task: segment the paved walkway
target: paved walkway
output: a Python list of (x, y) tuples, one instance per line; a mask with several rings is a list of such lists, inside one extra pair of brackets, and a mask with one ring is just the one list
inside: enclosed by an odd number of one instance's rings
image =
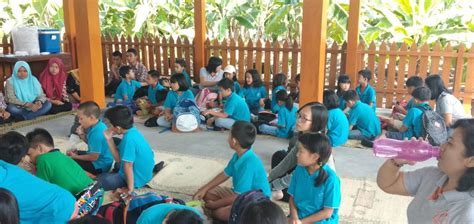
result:
[[(221, 171), (233, 153), (227, 144), (228, 132), (203, 131), (199, 133), (183, 134), (178, 134), (168, 131), (160, 134), (158, 128), (153, 129), (144, 127), (142, 120), (137, 120), (136, 125), (149, 141), (155, 151), (155, 160), (164, 160), (167, 164), (164, 170), (157, 175), (150, 184), (153, 190), (188, 200), (198, 187), (210, 179), (217, 173)], [(388, 195), (380, 190), (375, 183), (377, 171), (384, 160), (373, 156), (372, 152), (367, 149), (339, 147), (335, 150), (336, 170), (342, 181), (342, 204), (340, 210), (341, 223), (406, 223), (406, 207), (411, 199), (408, 197)], [(42, 127), (50, 131), (60, 145), (65, 145), (70, 126), (74, 120), (72, 115), (67, 116), (18, 129), (17, 131), (25, 133), (36, 127)], [(288, 142), (284, 140), (266, 136), (258, 136), (253, 148), (263, 161), (267, 169), (269, 169), (272, 154), (276, 151), (286, 149)], [(404, 169), (412, 169), (437, 164), (433, 159), (412, 167), (404, 167)], [(287, 204), (279, 203), (283, 208), (287, 209)]]

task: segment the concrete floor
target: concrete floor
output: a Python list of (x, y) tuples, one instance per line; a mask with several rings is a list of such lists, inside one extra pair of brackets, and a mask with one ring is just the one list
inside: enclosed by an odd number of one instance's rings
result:
[[(341, 223), (406, 223), (406, 208), (411, 198), (385, 194), (376, 185), (375, 180), (378, 169), (385, 159), (373, 157), (372, 151), (367, 149), (340, 147), (335, 150), (336, 170), (342, 181), (342, 204), (340, 210)], [(143, 126), (143, 120), (136, 119), (136, 126), (149, 141), (153, 148), (159, 152), (169, 152), (183, 154), (190, 156), (228, 160), (233, 153), (227, 144), (228, 132), (203, 131), (198, 133), (178, 134), (168, 131), (160, 133), (161, 128), (147, 128)], [(271, 155), (276, 151), (286, 148), (289, 141), (266, 136), (258, 136), (253, 148), (263, 161), (268, 170), (270, 167)], [(25, 133), (36, 127), (46, 128), (57, 138), (67, 138), (74, 116), (68, 115), (63, 117), (18, 129), (20, 133)], [(436, 165), (436, 160), (429, 160), (411, 167), (407, 166), (403, 169), (410, 170), (422, 167)], [(178, 194), (182, 193), (188, 199), (191, 192), (173, 192)]]

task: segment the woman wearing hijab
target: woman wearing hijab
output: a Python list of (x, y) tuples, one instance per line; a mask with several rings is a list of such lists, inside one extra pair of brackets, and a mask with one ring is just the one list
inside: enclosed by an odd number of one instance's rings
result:
[(51, 110), (48, 113), (53, 114), (72, 110), (72, 105), (70, 101), (67, 91), (66, 84), (67, 75), (64, 70), (64, 66), (63, 62), (58, 58), (54, 57), (49, 60), (48, 65), (39, 76), (39, 80), (49, 102), (51, 102), (52, 106)]
[(51, 108), (51, 104), (47, 99), (38, 80), (32, 74), (29, 65), (24, 61), (18, 61), (14, 67), (12, 76), (6, 81), (5, 89), (6, 95), (6, 100), (8, 104), (7, 111), (18, 120), (29, 120), (48, 113)]

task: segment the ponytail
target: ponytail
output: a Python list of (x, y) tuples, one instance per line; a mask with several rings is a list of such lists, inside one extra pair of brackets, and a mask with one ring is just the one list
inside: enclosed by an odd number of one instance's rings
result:
[(315, 181), (314, 186), (317, 187), (324, 183), (327, 180), (328, 176), (327, 172), (323, 169), (323, 164), (320, 169), (319, 174)]

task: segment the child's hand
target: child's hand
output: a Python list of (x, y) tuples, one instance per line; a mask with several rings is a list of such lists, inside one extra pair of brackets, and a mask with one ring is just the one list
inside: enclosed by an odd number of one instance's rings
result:
[(288, 221), (289, 224), (302, 224), (301, 220), (300, 220), (296, 218), (289, 218)]
[(77, 150), (69, 150), (71, 151), (67, 151), (66, 154), (72, 158), (73, 157), (76, 155)]
[(113, 132), (111, 129), (107, 129), (104, 131), (104, 135), (107, 140), (111, 140), (112, 138), (114, 133)]
[(4, 119), (8, 119), (9, 118), (11, 114), (9, 112), (5, 111), (4, 110), (1, 114), (1, 117)]
[(171, 114), (166, 114), (165, 117), (167, 121), (171, 121), (173, 117), (173, 115)]
[(76, 134), (79, 135), (84, 135), (84, 128), (81, 126), (79, 126), (76, 130)]
[(265, 100), (264, 99), (260, 99), (260, 101), (259, 102), (261, 107), (264, 107), (265, 105)]
[(193, 199), (196, 200), (202, 200), (205, 196), (207, 192), (207, 190), (205, 189), (199, 189), (198, 192), (197, 192), (193, 195)]

